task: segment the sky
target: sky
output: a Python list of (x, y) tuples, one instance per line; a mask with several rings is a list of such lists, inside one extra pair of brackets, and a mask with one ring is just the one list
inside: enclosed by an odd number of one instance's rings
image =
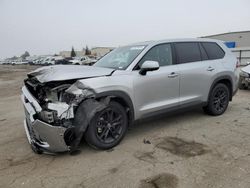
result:
[(80, 50), (87, 45), (90, 47), (103, 46), (107, 46), (114, 47), (142, 41), (176, 38), (197, 37), (227, 32), (250, 30), (250, 0), (0, 0), (0, 59), (15, 56), (19, 56), (27, 51), (32, 55), (54, 54), (64, 50), (71, 50), (73, 45), (76, 50)]

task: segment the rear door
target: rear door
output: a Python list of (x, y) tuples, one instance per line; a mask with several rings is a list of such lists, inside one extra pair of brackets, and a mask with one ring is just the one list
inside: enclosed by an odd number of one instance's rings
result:
[(217, 43), (213, 42), (200, 42), (201, 45), (205, 51), (208, 57), (209, 61), (209, 65), (213, 71), (211, 71), (215, 74), (219, 72), (224, 69), (223, 64), (227, 64), (227, 62), (225, 58), (224, 60), (225, 53), (224, 51)]
[(213, 69), (209, 70), (210, 67), (207, 54), (206, 53), (199, 42), (179, 42), (174, 44), (180, 73), (180, 105), (190, 105), (203, 102), (205, 99), (210, 88), (210, 83)]

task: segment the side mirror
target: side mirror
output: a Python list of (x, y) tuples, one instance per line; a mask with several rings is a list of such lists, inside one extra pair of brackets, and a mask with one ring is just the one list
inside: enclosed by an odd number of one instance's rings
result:
[(245, 63), (248, 65), (250, 65), (250, 62)]
[(159, 63), (156, 61), (145, 61), (142, 65), (140, 71), (138, 72), (142, 75), (146, 75), (147, 71), (154, 71), (159, 69)]

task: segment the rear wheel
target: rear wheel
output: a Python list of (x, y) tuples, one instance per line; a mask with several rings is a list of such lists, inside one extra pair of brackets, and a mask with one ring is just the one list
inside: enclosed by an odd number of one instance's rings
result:
[(85, 139), (89, 145), (95, 148), (102, 149), (109, 149), (117, 145), (122, 139), (124, 137), (127, 130), (128, 124), (128, 119), (125, 110), (119, 103), (111, 101), (108, 106), (108, 107), (101, 111), (95, 114), (91, 121), (89, 126), (85, 134)]
[(203, 108), (206, 113), (210, 115), (214, 115), (215, 116), (223, 114), (226, 110), (228, 106), (230, 93), (228, 88), (225, 84), (221, 83), (219, 83), (213, 88), (211, 93), (210, 94), (207, 106)]

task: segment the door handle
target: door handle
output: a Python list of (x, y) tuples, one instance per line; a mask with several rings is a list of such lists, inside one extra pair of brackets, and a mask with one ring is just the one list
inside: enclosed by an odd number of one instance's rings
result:
[(213, 67), (209, 66), (207, 69), (207, 71), (213, 71), (215, 69)]
[(169, 74), (168, 77), (169, 78), (174, 78), (178, 76), (179, 75), (174, 72), (173, 72)]

